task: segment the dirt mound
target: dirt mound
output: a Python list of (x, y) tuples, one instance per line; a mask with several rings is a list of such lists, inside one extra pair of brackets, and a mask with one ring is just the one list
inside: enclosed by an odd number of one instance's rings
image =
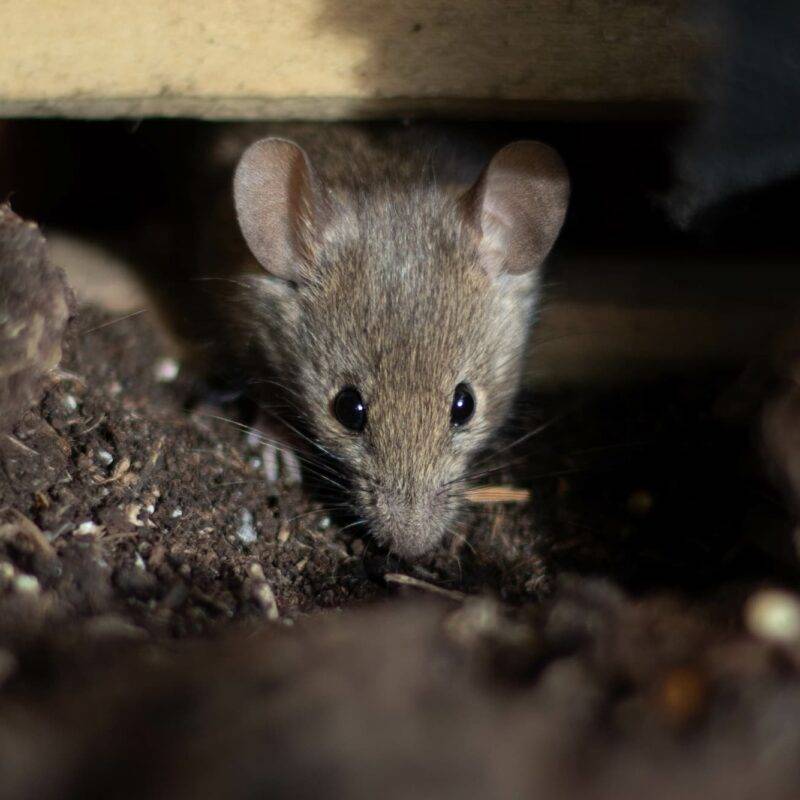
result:
[[(345, 530), (311, 490), (267, 479), (263, 445), (217, 407), (190, 404), (196, 384), (164, 350), (148, 312), (116, 320), (89, 307), (76, 311), (63, 338), (68, 296), (58, 272), (47, 266), (39, 236), (7, 212), (0, 224), (0, 272), (6, 289), (0, 331), (7, 341), (39, 315), (46, 321), (38, 345), (0, 351), (0, 368), (29, 357), (30, 367), (0, 373), (4, 431), (0, 436), (0, 780), (4, 797), (374, 797), (585, 797), (664, 796), (786, 797), (797, 795), (800, 697), (800, 607), (792, 594), (756, 594), (743, 623), (742, 603), (770, 575), (742, 532), (731, 527), (749, 495), (733, 491), (732, 472), (711, 469), (711, 457), (734, 464), (739, 449), (704, 417), (688, 423), (686, 384), (666, 396), (662, 385), (597, 402), (592, 411), (550, 426), (521, 462), (516, 449), (490, 480), (526, 489), (532, 502), (481, 503), (471, 510), (460, 535), (424, 562), (400, 563), (355, 530)], [(615, 440), (611, 420), (636, 444), (646, 431), (655, 444), (645, 451), (596, 444)], [(568, 400), (541, 400), (536, 421), (561, 419)], [(692, 491), (679, 503), (675, 464)], [(644, 399), (659, 403), (657, 431)], [(718, 387), (706, 384), (689, 392), (713, 395)]]

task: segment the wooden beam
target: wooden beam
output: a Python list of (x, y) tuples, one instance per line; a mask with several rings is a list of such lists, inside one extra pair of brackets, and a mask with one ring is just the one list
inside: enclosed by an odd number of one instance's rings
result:
[(651, 0), (633, 3), (616, 0), (399, 0), (391, 3), (374, 0), (220, 0), (192, 3), (175, 0), (0, 0), (0, 22), (4, 43), (0, 51), (0, 116), (51, 115), (98, 117), (165, 115), (209, 118), (332, 119), (435, 113), (458, 115), (501, 113), (514, 116), (562, 114), (564, 109), (592, 116), (637, 103), (655, 107), (683, 102), (690, 96), (688, 77), (697, 39), (682, 21), (679, 0)]

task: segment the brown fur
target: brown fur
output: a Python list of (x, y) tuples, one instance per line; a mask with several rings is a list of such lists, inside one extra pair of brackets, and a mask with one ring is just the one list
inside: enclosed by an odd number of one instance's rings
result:
[[(319, 444), (343, 463), (352, 482), (354, 507), (379, 540), (406, 556), (418, 555), (436, 545), (446, 533), (460, 506), (461, 481), (471, 458), (503, 423), (517, 388), (526, 335), (537, 295), (538, 267), (560, 225), (564, 207), (551, 211), (556, 227), (535, 229), (545, 252), (531, 253), (524, 271), (519, 265), (521, 253), (514, 254), (514, 269), (504, 269), (486, 230), (487, 202), (476, 204), (475, 196), (488, 193), (484, 185), (518, 179), (495, 168), (466, 195), (435, 182), (431, 164), (420, 154), (387, 147), (381, 152), (369, 152), (369, 147), (324, 149), (307, 154), (285, 141), (265, 140), (248, 150), (236, 175), (237, 210), (247, 240), (269, 273), (250, 277), (246, 294), (257, 348), (299, 401), (304, 415)], [(368, 425), (361, 435), (346, 430), (331, 412), (331, 404), (341, 387), (357, 386), (368, 407)], [(461, 429), (450, 428), (450, 411), (454, 388), (462, 381), (472, 387), (476, 402), (475, 417)], [(551, 207), (565, 200), (563, 172), (556, 193), (540, 192)], [(524, 189), (526, 201), (535, 187), (528, 180)], [(490, 209), (502, 217), (502, 203), (495, 202)], [(494, 200), (507, 196), (492, 188)], [(515, 230), (514, 241), (526, 241)]]

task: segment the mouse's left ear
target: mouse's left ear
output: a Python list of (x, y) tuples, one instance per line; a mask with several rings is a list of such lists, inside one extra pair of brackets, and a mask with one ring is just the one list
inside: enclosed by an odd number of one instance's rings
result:
[(305, 151), (294, 142), (278, 138), (265, 138), (254, 143), (243, 154), (234, 174), (234, 201), (240, 228), (252, 252), (268, 273), (277, 278), (295, 283), (301, 282), (310, 276), (314, 250), (327, 218), (328, 210), (325, 195)]
[(468, 225), (478, 234), (481, 261), (489, 274), (496, 275), (502, 272), (520, 274), (539, 267), (551, 249), (564, 221), (569, 195), (569, 178), (562, 159), (551, 147), (535, 141), (519, 141), (506, 146), (494, 156), (477, 181), (459, 200)]

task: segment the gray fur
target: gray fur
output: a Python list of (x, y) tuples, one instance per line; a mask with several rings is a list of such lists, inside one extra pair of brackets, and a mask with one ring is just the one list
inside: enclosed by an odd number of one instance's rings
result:
[[(484, 446), (505, 420), (518, 386), (520, 362), (537, 296), (538, 268), (517, 274), (487, 269), (481, 264), (481, 234), (472, 223), (458, 187), (436, 185), (430, 164), (422, 157), (391, 148), (372, 154), (363, 148), (340, 150), (337, 158), (323, 147), (322, 152), (309, 151), (326, 211), (323, 221), (306, 217), (295, 221), (298, 236), (304, 239), (305, 254), (297, 256), (296, 279), (291, 282), (264, 273), (250, 277), (246, 300), (258, 350), (299, 400), (314, 437), (345, 464), (353, 486), (353, 505), (379, 540), (404, 556), (418, 556), (438, 544), (452, 525), (461, 505), (462, 479), (475, 452)], [(368, 425), (361, 435), (346, 431), (330, 411), (333, 398), (346, 385), (357, 386), (368, 407)], [(474, 389), (477, 412), (468, 425), (455, 430), (450, 427), (450, 408), (455, 386), (463, 381)]]

